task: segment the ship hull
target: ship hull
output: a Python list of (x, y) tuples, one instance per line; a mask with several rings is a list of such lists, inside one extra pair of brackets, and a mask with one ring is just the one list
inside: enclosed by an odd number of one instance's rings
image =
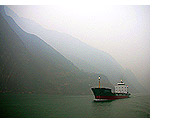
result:
[(112, 93), (110, 88), (91, 88), (95, 97), (95, 99), (93, 100), (98, 101), (112, 100), (119, 99), (128, 98), (130, 95), (130, 93)]

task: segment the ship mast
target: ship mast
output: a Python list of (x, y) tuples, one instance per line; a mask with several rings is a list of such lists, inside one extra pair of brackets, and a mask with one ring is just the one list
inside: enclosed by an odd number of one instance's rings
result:
[(99, 89), (100, 87), (100, 75), (98, 79), (99, 79)]

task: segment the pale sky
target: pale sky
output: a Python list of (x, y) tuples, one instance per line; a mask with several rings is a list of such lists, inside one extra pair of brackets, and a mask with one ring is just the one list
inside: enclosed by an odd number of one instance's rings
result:
[(82, 4), (78, 5), (72, 4), (61, 4), (63, 5), (47, 6), (7, 6), (10, 8), (20, 16), (23, 17), (28, 18), (42, 25), (43, 27), (72, 35), (72, 36), (77, 38), (91, 46), (106, 52), (108, 53), (120, 63), (123, 68), (127, 68), (132, 70), (132, 71), (140, 82), (141, 83), (146, 86), (149, 86), (150, 60), (150, 6), (145, 6), (140, 5), (136, 6), (132, 6), (126, 5), (122, 6), (95, 4)]

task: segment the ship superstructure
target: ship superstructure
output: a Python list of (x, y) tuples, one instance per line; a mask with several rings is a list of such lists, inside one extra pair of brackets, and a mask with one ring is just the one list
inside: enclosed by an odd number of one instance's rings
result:
[(113, 92), (118, 93), (128, 93), (128, 85), (125, 85), (125, 83), (123, 81), (122, 79), (120, 83), (117, 83), (117, 86), (115, 86), (115, 91)]

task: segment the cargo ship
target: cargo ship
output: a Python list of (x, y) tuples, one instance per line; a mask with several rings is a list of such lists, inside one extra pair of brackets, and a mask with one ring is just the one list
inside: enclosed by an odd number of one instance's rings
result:
[(95, 97), (94, 101), (105, 101), (119, 99), (125, 98), (129, 98), (130, 94), (131, 95), (128, 91), (128, 85), (125, 85), (125, 84), (122, 79), (120, 82), (119, 81), (115, 87), (114, 85), (114, 91), (113, 93), (111, 88), (101, 88), (100, 85), (100, 75), (99, 77), (99, 87), (97, 88), (91, 88), (92, 91)]

